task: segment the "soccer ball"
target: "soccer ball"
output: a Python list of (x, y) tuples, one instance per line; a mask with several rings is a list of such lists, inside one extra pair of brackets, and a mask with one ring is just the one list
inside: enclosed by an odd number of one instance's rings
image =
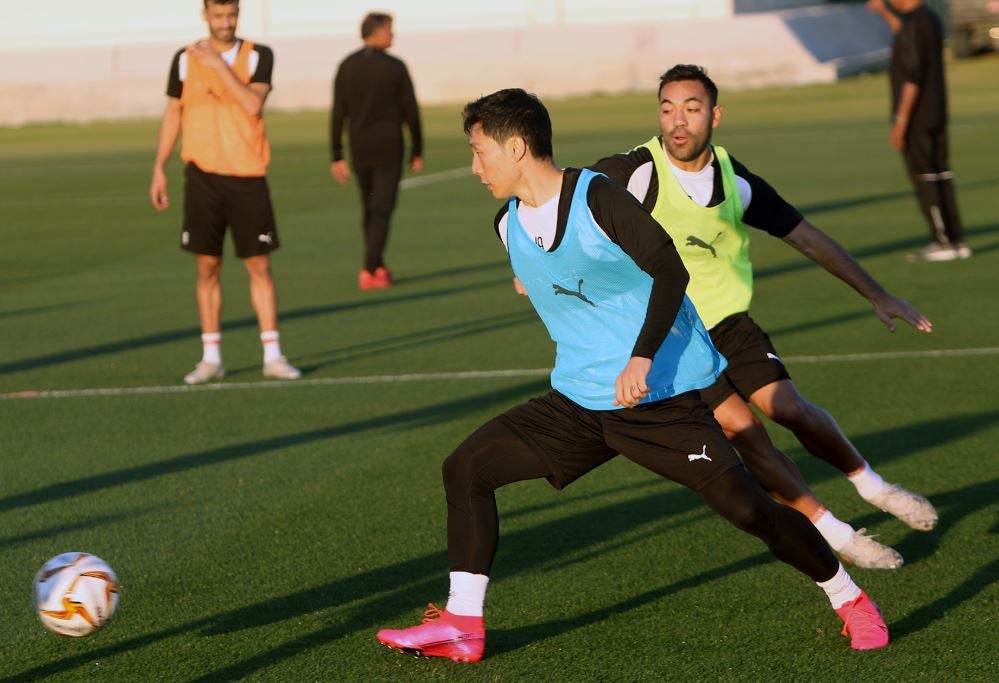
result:
[(37, 613), (43, 625), (52, 632), (62, 635), (76, 637), (89, 635), (105, 626), (115, 612), (119, 600), (117, 576), (110, 566), (97, 556), (81, 552), (68, 552), (54, 557), (44, 564), (35, 577), (34, 586)]

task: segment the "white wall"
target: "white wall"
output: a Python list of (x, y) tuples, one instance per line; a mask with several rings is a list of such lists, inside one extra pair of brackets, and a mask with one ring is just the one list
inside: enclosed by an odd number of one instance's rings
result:
[[(575, 23), (656, 21), (727, 16), (731, 13), (732, 0), (503, 0), (497, 2), (426, 0), (374, 0), (367, 2), (335, 0), (241, 0), (240, 31), (263, 42), (278, 37), (356, 35), (361, 18), (368, 10), (385, 11), (394, 14), (398, 32), (438, 31), (452, 29), (570, 24)], [(187, 42), (204, 33), (200, 0), (0, 0), (0, 58), (7, 51), (37, 48), (124, 45), (165, 42)]]
[[(883, 23), (858, 4), (779, 13), (727, 14), (732, 0), (621, 0), (630, 13), (644, 16), (624, 21), (624, 10), (605, 17), (609, 3), (593, 0), (503, 0), (504, 13), (467, 1), (454, 11), (438, 0), (383, 0), (380, 7), (397, 15), (395, 52), (408, 63), (421, 103), (459, 103), (502, 87), (522, 86), (544, 97), (599, 92), (613, 93), (649, 89), (666, 67), (679, 62), (703, 64), (724, 89), (833, 81), (841, 74), (881, 62), (891, 38), (859, 30), (873, 22), (884, 31)], [(34, 6), (55, 12), (51, 21), (41, 21), (29, 0), (0, 0), (4, 9), (14, 9), (0, 24), (0, 58), (8, 68), (0, 69), (0, 126), (39, 121), (77, 121), (158, 116), (162, 112), (170, 58), (182, 45), (206, 34), (195, 0), (158, 0), (147, 4), (115, 0), (53, 0)], [(268, 101), (269, 110), (329, 107), (331, 78), (339, 60), (359, 46), (356, 3), (310, 0), (243, 0), (240, 34), (270, 45), (275, 51), (274, 90)], [(17, 35), (16, 26), (36, 32), (30, 42)], [(66, 22), (93, 28), (69, 34)], [(158, 7), (155, 21), (144, 13)], [(294, 7), (311, 7), (308, 15)], [(107, 28), (97, 28), (107, 18)]]

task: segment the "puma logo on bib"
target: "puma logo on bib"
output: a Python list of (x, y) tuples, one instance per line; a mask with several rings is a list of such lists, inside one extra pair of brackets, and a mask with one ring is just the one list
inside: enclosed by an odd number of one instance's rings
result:
[(711, 242), (707, 243), (693, 235), (688, 236), (686, 242), (686, 246), (695, 246), (710, 251), (713, 257), (717, 259), (717, 254), (713, 245), (723, 233), (719, 232)]
[(562, 294), (575, 297), (588, 304), (594, 307), (597, 305), (587, 298), (582, 292), (582, 287), (585, 280), (579, 279), (577, 287), (577, 291), (574, 291), (566, 289), (557, 284), (552, 285), (556, 296)]

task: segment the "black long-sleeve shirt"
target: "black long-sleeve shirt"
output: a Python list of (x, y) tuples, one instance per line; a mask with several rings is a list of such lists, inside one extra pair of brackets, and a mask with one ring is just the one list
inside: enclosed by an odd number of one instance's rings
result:
[(402, 124), (408, 127), (412, 146), (411, 157), (422, 156), (422, 130), (414, 89), (407, 68), (402, 61), (378, 48), (364, 47), (345, 58), (338, 68), (333, 85), (333, 102), (330, 125), (331, 159), (336, 162), (344, 158), (342, 136), (344, 119), (347, 119), (352, 161), (355, 166), (376, 166), (400, 163), (404, 151)]
[(901, 16), (901, 25), (893, 43), (890, 71), (892, 94), (892, 114), (897, 110), (903, 86), (907, 81), (920, 87), (914, 108), (910, 114), (910, 126), (926, 129), (939, 129), (947, 125), (947, 104), (942, 51), (943, 31), (940, 19), (927, 6), (923, 5)]

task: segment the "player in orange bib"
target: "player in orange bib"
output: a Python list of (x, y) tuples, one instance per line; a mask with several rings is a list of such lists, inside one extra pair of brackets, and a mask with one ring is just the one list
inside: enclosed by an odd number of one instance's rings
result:
[(176, 52), (171, 67), (167, 90), (168, 101), (161, 122), (150, 190), (151, 203), (160, 212), (169, 207), (165, 167), (183, 130), (181, 156), (185, 163), (184, 221), (180, 240), (182, 249), (195, 254), (197, 269), (197, 301), (202, 332), (203, 358), (183, 380), (188, 384), (200, 384), (224, 377), (220, 346), (222, 297), (220, 278), (225, 230), (230, 227), (237, 256), (243, 260), (249, 276), (251, 300), (258, 319), (263, 352), (263, 375), (292, 381), (302, 375), (282, 354), (279, 341), (276, 290), (271, 271), (269, 253), (280, 246), (266, 176), (270, 150), (264, 127), (263, 106), (270, 91), (273, 56), (270, 48), (235, 37), (239, 8), (239, 0), (204, 0), (203, 14), (210, 35)]

